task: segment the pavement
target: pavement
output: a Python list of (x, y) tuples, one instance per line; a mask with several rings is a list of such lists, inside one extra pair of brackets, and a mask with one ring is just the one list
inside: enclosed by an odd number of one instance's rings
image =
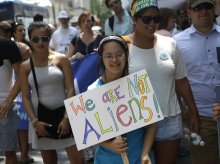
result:
[[(182, 151), (178, 157), (176, 164), (191, 164), (191, 158), (190, 153), (186, 153)], [(32, 164), (43, 164), (43, 162), (40, 152), (35, 150), (30, 150), (29, 153), (34, 159), (34, 163)], [(68, 156), (67, 155), (65, 151), (64, 150), (62, 151), (58, 151), (58, 164), (69, 164)], [(0, 164), (5, 164), (4, 159), (2, 161), (1, 159), (4, 158), (2, 152), (1, 154), (0, 152)], [(86, 164), (93, 164), (93, 161), (92, 160), (88, 161), (87, 159)], [(88, 152), (84, 152), (85, 155), (86, 153), (88, 157)], [(18, 157), (20, 155), (19, 152), (17, 153)]]
[[(43, 164), (43, 160), (39, 151), (31, 149), (30, 151), (29, 149), (29, 154), (33, 159), (34, 157), (34, 161), (33, 164)], [(68, 157), (65, 151), (66, 150), (59, 150), (58, 152), (57, 150), (58, 158), (58, 164), (68, 164), (70, 163), (68, 159)], [(90, 158), (90, 160), (88, 159), (86, 162), (86, 164), (93, 164), (93, 160), (91, 160), (91, 152), (90, 153), (87, 151), (85, 151), (84, 154), (86, 154), (86, 158), (89, 158)], [(0, 150), (0, 164), (5, 164), (5, 162), (4, 157), (2, 152)], [(20, 156), (20, 152), (17, 152), (17, 156)]]

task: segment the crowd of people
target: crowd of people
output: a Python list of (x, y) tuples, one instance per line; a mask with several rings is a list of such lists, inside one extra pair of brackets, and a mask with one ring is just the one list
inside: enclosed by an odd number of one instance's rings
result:
[[(38, 13), (27, 28), (29, 40), (25, 36), (25, 25), (21, 22), (0, 21), (0, 28), (0, 131), (0, 150), (5, 153), (5, 164), (14, 164), (19, 163), (24, 164), (34, 162), (28, 151), (30, 144), (33, 149), (39, 150), (45, 164), (58, 163), (57, 150), (64, 149), (71, 164), (84, 164), (87, 160), (83, 151), (78, 151), (71, 129), (69, 119), (64, 106), (64, 100), (77, 95), (74, 76), (76, 72), (71, 65), (75, 61), (90, 60), (87, 56), (94, 53), (98, 54), (98, 63), (96, 74), (97, 79), (87, 84), (88, 90), (96, 88), (140, 70), (146, 69), (158, 100), (164, 119), (158, 122), (122, 135), (120, 139), (114, 138), (95, 145), (90, 151), (94, 151), (94, 164), (123, 163), (120, 153), (126, 153), (130, 164), (175, 164), (180, 150), (180, 143), (184, 136), (184, 128), (189, 129), (189, 133), (197, 133), (206, 144), (201, 146), (188, 142), (193, 164), (220, 164), (217, 120), (218, 122), (220, 115), (220, 102), (216, 102), (216, 86), (220, 85), (220, 64), (218, 58), (220, 58), (220, 28), (216, 9), (220, 3), (218, 0), (188, 0), (185, 6), (176, 10), (158, 6), (157, 0), (133, 0), (130, 5), (130, 10), (123, 9), (121, 0), (104, 0), (105, 5), (115, 13), (105, 21), (103, 33), (91, 30), (95, 23), (95, 17), (89, 10), (81, 13), (78, 20), (78, 27), (72, 27), (69, 23), (70, 17), (67, 11), (60, 11), (57, 17), (61, 26), (54, 30), (51, 26), (43, 21), (43, 17)], [(61, 112), (61, 119), (55, 118), (50, 122), (41, 119), (42, 111), (46, 116), (46, 112)], [(18, 159), (16, 154), (18, 145), (21, 155)], [(56, 135), (51, 130), (54, 126)], [(57, 126), (53, 123), (58, 121)], [(189, 114), (184, 117), (184, 113)]]

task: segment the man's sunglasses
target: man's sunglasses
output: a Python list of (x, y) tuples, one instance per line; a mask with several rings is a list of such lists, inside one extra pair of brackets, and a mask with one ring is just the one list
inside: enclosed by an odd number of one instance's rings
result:
[(33, 43), (37, 43), (41, 40), (43, 42), (49, 42), (50, 38), (49, 36), (43, 36), (41, 37), (35, 37), (31, 38), (31, 40)]
[(196, 12), (200, 11), (204, 9), (206, 10), (210, 10), (213, 9), (213, 5), (208, 3), (204, 3), (202, 4), (197, 6), (193, 8), (191, 8), (192, 10)]
[(154, 23), (159, 23), (160, 23), (160, 22), (162, 18), (162, 16), (160, 15), (158, 15), (153, 17), (149, 16), (139, 16), (139, 17), (143, 22), (145, 24), (149, 24), (153, 19)]
[(116, 4), (121, 0), (117, 0), (113, 1), (110, 5), (109, 3), (109, 6), (111, 9), (114, 5), (118, 5)]

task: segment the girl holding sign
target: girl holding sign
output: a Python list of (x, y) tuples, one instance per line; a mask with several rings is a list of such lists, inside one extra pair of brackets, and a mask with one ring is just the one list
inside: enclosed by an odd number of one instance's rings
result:
[[(146, 163), (151, 164), (151, 160), (149, 156), (150, 150), (155, 136), (156, 130), (156, 124), (152, 124), (145, 128), (141, 128), (130, 132), (125, 134), (121, 138), (123, 139), (114, 139), (103, 142), (98, 145), (95, 155), (95, 159), (94, 164), (100, 164), (104, 163), (106, 164), (110, 164), (114, 163), (121, 164), (123, 163), (121, 156), (122, 153), (127, 153), (128, 157), (129, 164), (142, 164)], [(121, 37), (115, 36), (108, 36), (101, 41), (99, 45), (98, 52), (101, 58), (99, 70), (103, 70), (104, 74), (91, 85), (90, 85), (88, 89), (93, 89), (97, 87), (101, 86), (107, 83), (125, 76), (128, 75), (128, 48), (126, 43)]]

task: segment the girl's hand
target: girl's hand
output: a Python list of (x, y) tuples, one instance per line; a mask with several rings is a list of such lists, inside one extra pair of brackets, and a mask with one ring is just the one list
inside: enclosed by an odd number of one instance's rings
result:
[(128, 149), (127, 144), (127, 139), (123, 137), (122, 138), (121, 136), (122, 140), (115, 139), (111, 141), (110, 146), (111, 149), (115, 152), (119, 154), (123, 153)]

